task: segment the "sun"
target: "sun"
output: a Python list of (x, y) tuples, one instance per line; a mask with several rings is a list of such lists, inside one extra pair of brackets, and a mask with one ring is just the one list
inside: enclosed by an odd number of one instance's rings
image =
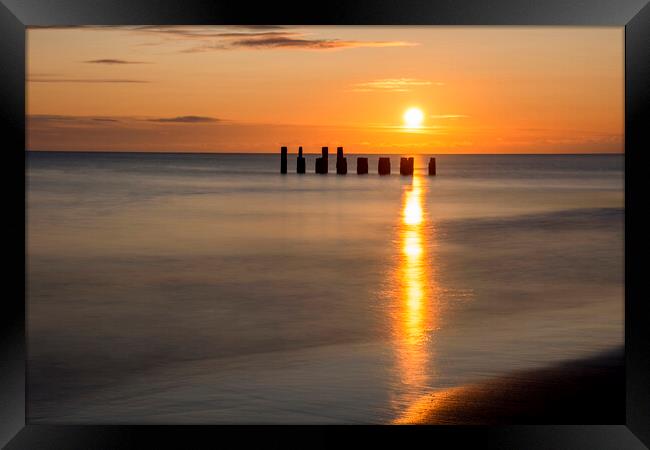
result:
[(424, 119), (424, 114), (421, 109), (415, 107), (411, 107), (405, 111), (403, 117), (405, 124), (406, 128), (418, 128), (421, 126)]

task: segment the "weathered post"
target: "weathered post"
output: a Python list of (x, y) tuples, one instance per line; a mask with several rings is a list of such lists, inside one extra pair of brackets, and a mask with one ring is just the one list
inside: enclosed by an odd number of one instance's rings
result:
[(413, 175), (414, 163), (414, 159), (413, 157), (405, 158), (407, 157), (404, 157), (400, 158), (400, 174), (403, 175)]
[(328, 159), (328, 147), (322, 147), (322, 161), (323, 159), (322, 166), (323, 172), (320, 172), (326, 174), (328, 173), (329, 166)]
[(281, 147), (281, 174), (286, 174), (287, 172), (287, 148), (288, 147), (285, 146)]
[(343, 147), (337, 147), (337, 159), (336, 166), (337, 174), (343, 174), (343, 175), (347, 174), (347, 160), (343, 155)]
[(389, 157), (380, 157), (378, 163), (378, 171), (379, 175), (390, 175), (391, 170), (390, 159)]
[(358, 157), (357, 160), (357, 174), (368, 174), (368, 158), (366, 157)]
[(322, 157), (318, 157), (315, 161), (315, 173), (318, 174), (323, 174), (325, 173), (324, 170), (323, 158)]
[(303, 149), (300, 145), (297, 160), (297, 173), (300, 174), (305, 174), (306, 170), (306, 163), (305, 159), (303, 155)]
[(436, 175), (436, 161), (435, 157), (431, 157), (428, 164), (428, 174), (431, 176)]

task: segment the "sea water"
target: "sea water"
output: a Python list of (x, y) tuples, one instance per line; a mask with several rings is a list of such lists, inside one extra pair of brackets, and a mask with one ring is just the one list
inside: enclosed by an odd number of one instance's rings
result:
[(399, 176), (399, 156), (392, 155), (392, 176), (377, 176), (377, 155), (369, 155), (369, 175), (356, 175), (356, 155), (348, 155), (348, 175), (335, 175), (335, 156), (329, 155), (330, 174), (314, 175), (315, 155), (307, 155), (307, 175), (295, 174), (295, 155), (289, 155), (289, 174), (281, 176), (279, 154), (181, 154), (28, 152), (26, 214), (28, 357), (28, 416), (31, 423), (388, 423), (397, 418), (420, 396), (437, 390), (596, 353), (623, 345), (624, 279), (624, 155), (439, 155), (437, 176), (427, 176), (428, 155), (415, 157), (415, 176)]

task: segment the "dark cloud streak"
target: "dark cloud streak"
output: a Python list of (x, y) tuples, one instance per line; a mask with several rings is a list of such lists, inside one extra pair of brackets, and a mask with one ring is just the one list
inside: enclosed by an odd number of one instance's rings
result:
[(199, 116), (193, 115), (170, 117), (156, 117), (118, 116), (79, 116), (67, 115), (45, 114), (36, 114), (34, 115), (29, 115), (28, 119), (33, 121), (48, 122), (69, 122), (86, 123), (90, 121), (105, 122), (138, 123), (146, 122), (169, 123), (208, 123), (221, 122), (222, 120), (217, 118), (206, 116)]
[(94, 60), (90, 60), (84, 61), (84, 63), (95, 64), (120, 65), (137, 64), (147, 64), (146, 62), (140, 61), (131, 61), (119, 59), (96, 59)]
[[(419, 45), (413, 42), (393, 41), (363, 41), (351, 40), (312, 38), (309, 34), (294, 27), (274, 25), (199, 26), (142, 25), (136, 26), (113, 27), (109, 26), (85, 26), (39, 27), (56, 29), (75, 28), (91, 28), (105, 30), (124, 30), (163, 38), (163, 42), (149, 43), (145, 45), (164, 45), (170, 38), (185, 41), (194, 41), (197, 45), (180, 50), (180, 53), (186, 53), (238, 49), (253, 49), (262, 50), (285, 49), (324, 50), (358, 48), (401, 47)], [(104, 59), (100, 60), (86, 61), (101, 64), (121, 64), (120, 60)]]
[(240, 32), (220, 33), (214, 36), (228, 38), (254, 38), (277, 37), (296, 37), (303, 36), (302, 34), (294, 32), (278, 31), (269, 31), (267, 32)]
[(123, 79), (82, 79), (60, 78), (34, 78), (26, 80), (29, 82), (44, 83), (149, 83), (150, 81), (145, 80)]
[(284, 29), (287, 27), (283, 25), (233, 25), (232, 28), (238, 28), (254, 30), (267, 30)]
[(168, 118), (164, 118), (146, 119), (150, 122), (167, 123), (208, 123), (219, 122), (220, 119), (210, 117), (202, 116), (180, 116), (176, 117)]
[(333, 49), (385, 47), (400, 47), (417, 45), (418, 43), (398, 41), (365, 41), (330, 39), (319, 39), (311, 38), (308, 34), (282, 26), (232, 26), (225, 28), (233, 31), (216, 28), (202, 27), (162, 26), (153, 25), (133, 28), (138, 32), (143, 32), (185, 40), (201, 42), (203, 44), (181, 50), (181, 53), (189, 53), (242, 48), (266, 50), (279, 49), (329, 50)]
[(394, 41), (349, 41), (334, 39), (313, 39), (297, 38), (290, 36), (274, 36), (270, 37), (243, 39), (234, 41), (230, 44), (235, 47), (258, 48), (295, 48), (317, 50), (370, 47), (396, 47), (414, 45), (410, 43)]

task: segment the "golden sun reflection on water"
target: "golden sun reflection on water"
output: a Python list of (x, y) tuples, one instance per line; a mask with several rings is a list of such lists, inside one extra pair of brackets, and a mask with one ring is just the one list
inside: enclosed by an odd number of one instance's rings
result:
[(402, 408), (427, 387), (430, 374), (429, 362), (431, 357), (427, 338), (431, 330), (436, 327), (438, 318), (437, 305), (437, 286), (435, 278), (435, 270), (431, 253), (431, 241), (434, 237), (434, 230), (426, 221), (423, 201), (425, 188), (420, 177), (415, 174), (411, 185), (404, 190), (402, 200), (402, 207), (397, 239), (400, 252), (395, 273), (394, 298), (395, 304), (394, 325), (396, 361), (401, 392), (406, 394), (398, 396), (398, 408)]

